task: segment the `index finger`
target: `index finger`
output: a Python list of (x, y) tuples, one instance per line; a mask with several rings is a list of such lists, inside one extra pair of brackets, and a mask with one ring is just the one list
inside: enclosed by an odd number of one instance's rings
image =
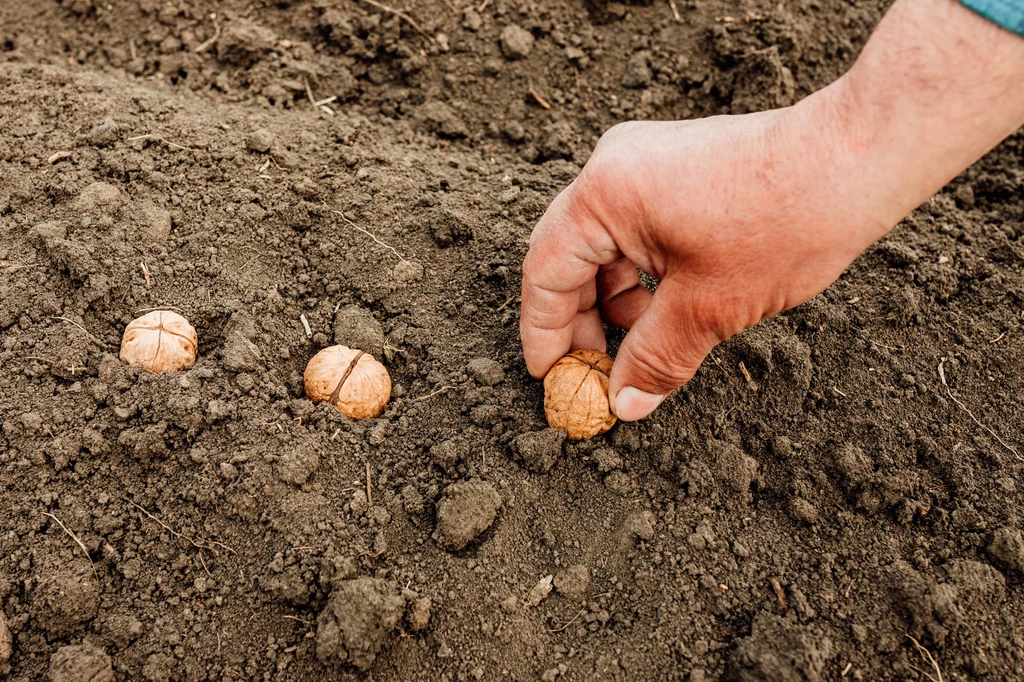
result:
[(523, 264), (522, 302), (520, 328), (527, 367), (533, 376), (542, 378), (554, 363), (570, 350), (573, 334), (573, 324), (579, 310), (586, 285), (593, 282), (600, 265), (617, 260), (619, 253), (614, 241), (598, 220), (577, 198), (578, 185), (574, 182), (556, 198), (534, 229), (529, 250)]

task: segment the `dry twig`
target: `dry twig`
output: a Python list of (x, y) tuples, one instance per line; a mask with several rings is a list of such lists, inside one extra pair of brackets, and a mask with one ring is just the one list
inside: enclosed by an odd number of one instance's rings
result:
[(953, 402), (966, 412), (977, 425), (985, 430), (1020, 461), (1024, 460), (1018, 452), (1004, 441), (990, 428), (982, 423), (967, 406), (953, 395), (946, 381), (943, 365), (946, 358), (942, 357), (938, 366), (938, 372), (941, 381), (946, 390), (949, 397)]
[(372, 496), (371, 473), (370, 465), (367, 460), (365, 463), (366, 479), (366, 484), (367, 502), (368, 506), (372, 506)]
[(579, 619), (580, 616), (584, 613), (586, 609), (581, 609), (573, 618), (559, 627), (554, 629), (549, 629), (549, 633), (555, 633), (562, 632), (572, 624)]
[(551, 105), (537, 92), (535, 88), (531, 86), (528, 90), (528, 92), (540, 106), (546, 110), (551, 110)]
[(677, 5), (676, 0), (669, 0), (669, 4), (675, 21), (678, 22), (683, 22), (679, 12)]
[(371, 238), (374, 242), (383, 247), (386, 248), (396, 255), (400, 262), (409, 262), (393, 247), (383, 242), (373, 234), (367, 230), (357, 225), (347, 218), (342, 212), (332, 209), (332, 212), (341, 217), (341, 218), (347, 225)]
[(429, 394), (425, 395), (415, 399), (414, 401), (422, 401), (444, 392), (455, 387), (446, 385)]
[(422, 29), (409, 15), (402, 11), (390, 7), (374, 0), (359, 0), (383, 11), (398, 17), (408, 23), (413, 29), (432, 42), (436, 42), (436, 40)]
[(920, 643), (917, 639), (905, 632), (905, 636), (910, 639), (921, 658), (931, 666), (934, 673), (934, 675), (922, 670), (911, 664), (911, 667), (921, 673), (932, 682), (943, 682), (943, 676), (940, 668), (937, 662), (930, 652), (924, 647)]
[(55, 316), (50, 319), (55, 319), (67, 322), (76, 327), (86, 334), (87, 338), (94, 343), (102, 348), (106, 348), (106, 345), (93, 335), (80, 324), (66, 317)]
[(50, 156), (48, 159), (48, 163), (52, 165), (62, 160), (68, 159), (72, 157), (72, 152), (68, 151), (58, 151)]
[(44, 515), (49, 517), (54, 520), (65, 533), (71, 537), (84, 553), (91, 565), (94, 577), (98, 578), (95, 566), (87, 548), (80, 538), (63, 524), (58, 517), (51, 513), (47, 512), (43, 512)]
[(210, 17), (214, 24), (215, 31), (213, 36), (195, 48), (194, 52), (199, 53), (203, 52), (215, 43), (221, 34), (221, 28), (219, 22), (218, 22), (216, 13), (210, 13)]
[(235, 555), (236, 551), (220, 542), (212, 541), (209, 545), (204, 542), (199, 542), (189, 537), (174, 530), (157, 517), (139, 505), (130, 500), (126, 500), (129, 504), (137, 509), (153, 521), (177, 538), (187, 541), (194, 547), (199, 550), (207, 550), (217, 557), (217, 552), (211, 545), (217, 545)]
[(145, 135), (135, 136), (127, 139), (124, 141), (129, 142), (143, 140), (154, 140), (165, 144), (170, 147), (188, 151), (197, 151), (196, 149), (180, 145), (167, 140), (161, 136), (156, 134), (143, 134)]

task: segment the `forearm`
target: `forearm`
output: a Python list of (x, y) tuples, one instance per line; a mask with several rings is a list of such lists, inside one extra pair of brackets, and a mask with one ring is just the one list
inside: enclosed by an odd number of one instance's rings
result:
[(833, 157), (844, 171), (860, 179), (849, 184), (859, 196), (848, 197), (852, 203), (862, 203), (878, 225), (867, 226), (866, 245), (877, 238), (1024, 123), (1024, 40), (951, 0), (896, 0), (877, 28), (852, 69), (838, 81), (815, 96), (822, 101), (808, 101), (807, 107), (828, 108), (841, 150)]

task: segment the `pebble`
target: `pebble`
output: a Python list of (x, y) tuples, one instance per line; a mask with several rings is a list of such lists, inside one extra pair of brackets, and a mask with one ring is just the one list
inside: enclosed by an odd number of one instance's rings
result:
[(80, 645), (60, 647), (51, 657), (50, 661), (49, 678), (50, 682), (113, 682), (115, 678), (113, 673), (111, 660), (105, 651), (89, 643)]
[(361, 516), (368, 509), (368, 499), (365, 491), (360, 489), (354, 492), (350, 501), (350, 508), (354, 516)]
[(357, 305), (353, 304), (340, 309), (334, 316), (334, 343), (342, 345), (368, 353), (377, 359), (382, 359), (385, 337), (381, 323), (374, 316), (370, 311)]
[(409, 609), (407, 616), (411, 631), (418, 632), (424, 630), (427, 626), (429, 622), (431, 614), (432, 603), (430, 597), (422, 597), (414, 601)]
[(622, 467), (622, 459), (618, 453), (614, 450), (609, 448), (599, 448), (592, 453), (591, 458), (597, 467), (599, 472), (603, 474), (618, 469)]
[(502, 504), (502, 497), (491, 484), (481, 481), (470, 481), (452, 484), (445, 489), (443, 497), (437, 506), (437, 531), (434, 539), (450, 549), (457, 551), (464, 548), (492, 525)]
[(487, 358), (476, 358), (469, 361), (467, 368), (468, 373), (480, 384), (486, 386), (493, 386), (503, 381), (505, 377), (505, 373), (502, 367), (497, 361)]
[(275, 144), (275, 136), (269, 131), (265, 129), (257, 129), (248, 135), (246, 139), (246, 148), (250, 151), (258, 153), (268, 153)]
[(528, 56), (532, 51), (535, 40), (534, 36), (530, 32), (515, 24), (511, 24), (502, 31), (500, 39), (502, 51), (507, 58), (513, 60), (522, 59)]
[(817, 508), (811, 502), (799, 497), (795, 497), (790, 500), (788, 507), (789, 514), (794, 520), (809, 524), (816, 524), (820, 519), (820, 514)]
[(424, 277), (424, 269), (422, 265), (413, 261), (401, 260), (395, 267), (393, 271), (393, 277), (395, 281), (401, 284), (408, 284), (419, 281)]
[(555, 589), (561, 594), (567, 597), (574, 598), (580, 598), (585, 596), (590, 584), (590, 572), (587, 566), (578, 564), (567, 567), (555, 575), (554, 580)]
[(1024, 540), (1019, 529), (1009, 526), (1005, 526), (995, 531), (991, 541), (987, 548), (988, 553), (1007, 568), (1019, 572), (1024, 572)]
[(13, 652), (13, 640), (11, 632), (7, 624), (5, 615), (0, 609), (0, 665), (9, 660)]
[(628, 88), (639, 89), (645, 88), (649, 86), (653, 78), (653, 74), (648, 64), (648, 58), (646, 53), (640, 52), (631, 56), (627, 62), (625, 70), (620, 81), (623, 86)]
[(541, 431), (524, 433), (517, 437), (514, 442), (515, 448), (522, 458), (528, 469), (536, 473), (546, 473), (552, 468), (561, 454), (566, 435), (563, 431), (549, 428)]

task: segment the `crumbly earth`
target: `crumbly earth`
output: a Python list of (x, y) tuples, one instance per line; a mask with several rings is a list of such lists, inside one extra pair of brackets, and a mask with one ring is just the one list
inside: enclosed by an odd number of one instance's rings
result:
[[(592, 442), (514, 445), (521, 435), (543, 431), (542, 386), (525, 371), (516, 328), (521, 263), (532, 227), (554, 195), (578, 173), (600, 133), (619, 120), (692, 117), (786, 105), (836, 77), (852, 61), (886, 3), (683, 0), (645, 3), (430, 0), (405, 4), (407, 19), (365, 0), (170, 0), (0, 2), (0, 610), (13, 639), (10, 656), (0, 640), (0, 675), (21, 682), (85, 671), (119, 680), (841, 680), (946, 679), (1024, 679), (1021, 396), (1024, 136), (1015, 135), (918, 210), (822, 295), (716, 349), (692, 383), (640, 424), (620, 424)], [(303, 399), (303, 366), (348, 323), (369, 325), (349, 333), (378, 345), (394, 382), (394, 398), (379, 419), (355, 422)], [(121, 331), (130, 320), (156, 307), (177, 310), (199, 331), (199, 359), (182, 372), (149, 376), (116, 360)], [(376, 654), (366, 673), (317, 652), (317, 625), (337, 586), (372, 578), (381, 604), (404, 604), (405, 614), (347, 613), (373, 634), (343, 645)], [(492, 523), (460, 551), (438, 544), (436, 508), (449, 486), (475, 480), (493, 487), (502, 504)], [(554, 574), (556, 590), (528, 606), (530, 589)], [(337, 314), (351, 305), (373, 317)]]

